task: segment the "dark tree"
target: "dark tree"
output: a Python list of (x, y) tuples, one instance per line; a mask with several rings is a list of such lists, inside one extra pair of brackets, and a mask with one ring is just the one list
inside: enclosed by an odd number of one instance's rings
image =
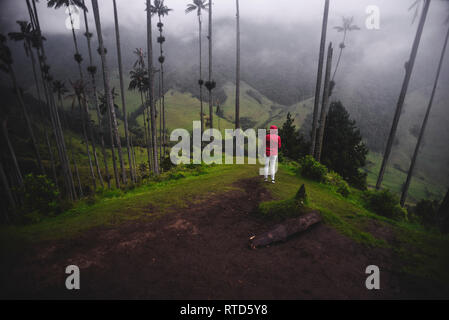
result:
[(363, 189), (366, 187), (366, 173), (360, 171), (359, 169), (365, 166), (368, 149), (362, 141), (362, 137), (359, 130), (356, 126), (355, 121), (350, 119), (349, 114), (341, 102), (332, 102), (327, 116), (325, 128), (323, 148), (321, 158), (321, 162), (330, 169), (340, 174), (343, 178), (356, 187)]
[(284, 156), (293, 160), (297, 160), (307, 154), (310, 147), (309, 143), (305, 140), (304, 136), (297, 130), (295, 125), (293, 124), (294, 120), (289, 112), (287, 115), (287, 119), (279, 130), (279, 134), (281, 138), (281, 151)]

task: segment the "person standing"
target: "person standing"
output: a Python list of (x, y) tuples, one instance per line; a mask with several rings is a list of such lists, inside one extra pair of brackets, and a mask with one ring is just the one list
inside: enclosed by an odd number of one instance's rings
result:
[(278, 134), (278, 128), (274, 125), (270, 125), (270, 133), (266, 135), (266, 154), (264, 172), (264, 181), (267, 182), (269, 173), (271, 176), (273, 185), (275, 182), (276, 164), (278, 156), (278, 151), (281, 146), (281, 139)]

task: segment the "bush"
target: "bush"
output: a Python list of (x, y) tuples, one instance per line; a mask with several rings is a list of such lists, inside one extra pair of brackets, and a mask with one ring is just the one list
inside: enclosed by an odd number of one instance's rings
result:
[(22, 199), (22, 204), (20, 211), (24, 213), (25, 222), (35, 222), (39, 221), (41, 217), (53, 215), (61, 212), (61, 208), (59, 198), (59, 193), (54, 183), (45, 175), (41, 175), (28, 174), (24, 178), (22, 187), (17, 190), (20, 199)]
[(337, 188), (337, 192), (341, 194), (341, 195), (345, 197), (349, 196), (350, 192), (349, 186), (347, 182), (337, 173), (333, 171), (329, 171), (325, 176), (325, 182), (330, 185), (334, 186)]
[(437, 214), (439, 207), (439, 202), (435, 200), (427, 200), (423, 199), (417, 203), (414, 207), (410, 208), (410, 215), (415, 217), (418, 222), (424, 225), (429, 226), (435, 225), (437, 221)]
[(364, 196), (366, 203), (367, 207), (372, 210), (376, 213), (382, 216), (393, 219), (397, 220), (406, 219), (407, 215), (407, 211), (399, 205), (399, 201), (396, 195), (387, 189), (385, 190), (377, 191), (373, 191), (369, 190), (364, 192)]
[(171, 157), (164, 157), (161, 162), (160, 165), (162, 171), (168, 171), (176, 165), (174, 164), (173, 164), (170, 158)]
[(300, 160), (300, 167), (299, 171), (302, 176), (319, 182), (324, 182), (328, 170), (325, 166), (315, 160), (312, 156), (308, 155), (306, 156)]
[(305, 209), (305, 204), (307, 204), (307, 196), (304, 184), (298, 190), (295, 196), (291, 198), (283, 200), (279, 200), (264, 202), (260, 203), (257, 211), (259, 215), (267, 219), (278, 221), (284, 220), (290, 218), (297, 217), (303, 213)]

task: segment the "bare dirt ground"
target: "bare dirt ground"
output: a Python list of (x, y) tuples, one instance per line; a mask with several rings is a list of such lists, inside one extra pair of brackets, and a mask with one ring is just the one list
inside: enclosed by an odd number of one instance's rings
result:
[[(96, 228), (75, 239), (40, 243), (1, 263), (2, 297), (13, 298), (115, 298), (172, 299), (352, 299), (402, 298), (415, 296), (418, 289), (409, 291), (395, 274), (391, 250), (368, 248), (353, 241), (324, 224), (320, 224), (284, 243), (252, 251), (248, 246), (250, 236), (268, 230), (274, 223), (257, 218), (251, 214), (261, 200), (271, 197), (259, 180), (250, 179), (238, 182), (247, 192), (232, 191), (168, 214), (152, 221), (135, 221), (108, 228)], [(79, 266), (81, 273), (81, 290), (68, 291), (65, 287), (65, 267), (71, 264)], [(381, 273), (381, 290), (367, 290), (365, 286), (365, 268), (372, 263), (380, 267)], [(393, 242), (392, 237), (385, 228), (378, 230)], [(373, 224), (370, 231), (375, 233), (378, 228)]]

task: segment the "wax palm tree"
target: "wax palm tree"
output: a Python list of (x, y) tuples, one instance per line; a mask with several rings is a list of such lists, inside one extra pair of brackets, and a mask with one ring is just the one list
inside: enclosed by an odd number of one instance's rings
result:
[(415, 61), (419, 45), (430, 4), (430, 0), (418, 0), (413, 3), (409, 10), (420, 4), (420, 1), (424, 1), (420, 19), (413, 44), (409, 59), (405, 65), (405, 75), (396, 108), (391, 128), (387, 142), (376, 184), (376, 189), (380, 189), (389, 157), (390, 156), (399, 121), (404, 103)]
[[(140, 94), (141, 102), (143, 109), (144, 131), (144, 137), (145, 145), (148, 146), (149, 144), (149, 134), (147, 130), (147, 122), (149, 119), (146, 112), (146, 105), (144, 97), (145, 94), (148, 90), (148, 84), (149, 80), (148, 76), (148, 72), (145, 68), (142, 60), (141, 63), (136, 65), (134, 69), (130, 71), (130, 78), (131, 80), (129, 84), (128, 90), (138, 90)], [(151, 159), (150, 148), (147, 148), (148, 163), (150, 167)]]
[(339, 45), (339, 49), (340, 49), (339, 53), (331, 81), (333, 84), (334, 82), (335, 76), (339, 66), (342, 54), (343, 51), (346, 46), (345, 42), (346, 40), (347, 34), (352, 31), (359, 30), (361, 29), (356, 25), (354, 23), (353, 25), (354, 17), (342, 17), (342, 22), (341, 26), (335, 26), (334, 29), (335, 29), (339, 32), (343, 32), (343, 37), (341, 42)]
[[(85, 31), (84, 36), (86, 37), (88, 50), (89, 60), (89, 66), (86, 68), (90, 76), (91, 80), (92, 91), (94, 104), (96, 112), (99, 131), (99, 135), (102, 153), (103, 157), (103, 161), (105, 172), (107, 178), (108, 188), (111, 188), (109, 169), (108, 165), (106, 149), (104, 139), (104, 126), (99, 108), (96, 81), (95, 73), (96, 75), (97, 67), (93, 63), (91, 41), (93, 34), (89, 30), (89, 26), (87, 16), (87, 10), (83, 10), (84, 21), (85, 25)], [(81, 0), (84, 7), (85, 7), (85, 0)]]
[(133, 65), (133, 69), (130, 73), (131, 77), (135, 80), (129, 85), (129, 90), (133, 90), (139, 87), (142, 89), (138, 91), (140, 91), (144, 122), (144, 139), (147, 151), (148, 159), (148, 168), (151, 172), (152, 164), (151, 157), (152, 149), (152, 144), (150, 124), (150, 117), (151, 117), (148, 103), (144, 103), (144, 97), (146, 102), (148, 99), (149, 86), (149, 82), (148, 71), (145, 66), (145, 60), (146, 54), (142, 48), (136, 48), (133, 52), (137, 57), (137, 58)]
[(12, 161), (16, 175), (19, 188), (23, 186), (23, 177), (17, 158), (16, 154), (11, 142), (8, 131), (8, 119), (9, 118), (5, 117), (2, 122), (2, 129), (3, 135), (7, 145)]
[[(20, 31), (7, 33), (11, 40), (18, 41), (24, 41), (24, 49), (27, 57), (30, 57), (36, 89), (37, 92), (38, 100), (41, 101), (41, 96), (39, 83), (37, 75), (36, 66), (36, 62), (33, 50), (32, 50), (37, 44), (39, 40), (35, 38), (38, 36), (36, 31), (33, 29), (32, 24), (27, 21), (16, 21), (20, 28)], [(45, 41), (45, 38), (41, 39)]]
[(71, 24), (71, 28), (73, 39), (75, 50), (74, 58), (78, 65), (81, 80), (83, 77), (82, 72), (81, 63), (83, 59), (79, 51), (76, 34), (75, 33), (75, 28), (73, 23), (72, 12), (71, 7), (77, 7), (82, 10), (87, 11), (87, 8), (82, 0), (47, 0), (47, 6), (50, 8), (58, 9), (62, 7), (66, 7), (68, 11)]
[(63, 180), (67, 194), (72, 201), (77, 198), (71, 167), (68, 156), (62, 128), (53, 94), (51, 92), (51, 84), (52, 78), (49, 71), (50, 67), (47, 62), (41, 28), (40, 27), (39, 17), (36, 6), (36, 0), (26, 0), (26, 3), (33, 29), (37, 33), (36, 42), (33, 46), (36, 50), (38, 54), (39, 65), (41, 73), (43, 89), (49, 116), (52, 126), (61, 166), (63, 173)]
[(201, 125), (201, 132), (205, 131), (204, 130), (203, 106), (202, 88), (204, 83), (202, 76), (202, 11), (208, 11), (208, 3), (205, 2), (208, 0), (194, 0), (193, 2), (188, 4), (185, 13), (187, 14), (191, 12), (197, 12), (198, 25), (199, 29), (198, 35), (199, 43), (199, 78), (198, 82), (199, 88), (200, 105)]
[(449, 27), (448, 29), (445, 38), (441, 53), (436, 75), (434, 82), (432, 91), (423, 122), (420, 131), (410, 165), (407, 175), (406, 181), (403, 187), (400, 202), (402, 207), (404, 206), (407, 196), (408, 191), (411, 181), (417, 158), (422, 141), (426, 128), (430, 112), (432, 107), (435, 94), (438, 84), (442, 65), (443, 65), (444, 58), (448, 42), (449, 34)]
[[(101, 27), (101, 22), (99, 13), (98, 2), (97, 0), (92, 0), (92, 4), (97, 32), (97, 36), (99, 44), (99, 50), (101, 58), (102, 64), (104, 86), (104, 90), (106, 95), (106, 100), (108, 107), (112, 130), (113, 130), (116, 144), (117, 144), (118, 154), (121, 169), (122, 173), (122, 180), (126, 185), (127, 179), (122, 153), (121, 142), (119, 134), (115, 110), (113, 106), (114, 105), (109, 83), (109, 71), (106, 59), (106, 53), (104, 47), (102, 32)], [(118, 179), (118, 173), (115, 167), (116, 182), (119, 187)], [(111, 139), (111, 145), (113, 145), (113, 139)]]
[(92, 182), (93, 190), (96, 191), (96, 180), (93, 167), (92, 162), (89, 146), (89, 141), (87, 136), (87, 132), (86, 123), (88, 121), (86, 113), (83, 107), (86, 103), (86, 99), (84, 95), (84, 86), (83, 81), (79, 80), (75, 82), (70, 82), (73, 90), (73, 93), (66, 96), (65, 99), (72, 99), (72, 110), (76, 102), (78, 102), (79, 112), (82, 125), (83, 135), (84, 141), (86, 148), (86, 154), (88, 158), (89, 165)]
[(156, 115), (154, 101), (154, 79), (153, 60), (152, 33), (152, 17), (151, 2), (150, 0), (146, 0), (146, 6), (147, 28), (147, 46), (148, 56), (147, 54), (148, 62), (148, 68), (149, 84), (148, 91), (149, 103), (151, 115), (151, 134), (153, 157), (153, 172), (157, 175), (159, 174), (158, 153), (157, 149), (156, 130)]
[(55, 80), (51, 83), (53, 84), (52, 90), (53, 88), (53, 93), (55, 93), (57, 95), (59, 103), (59, 107), (60, 109), (62, 113), (63, 111), (63, 100), (64, 96), (70, 91), (66, 88), (65, 81)]
[(23, 100), (22, 91), (18, 86), (15, 74), (13, 67), (13, 60), (11, 52), (9, 48), (6, 44), (6, 37), (0, 33), (0, 70), (6, 72), (10, 76), (17, 99), (20, 106), (24, 115), (29, 135), (31, 139), (32, 145), (36, 158), (38, 166), (42, 173), (45, 173), (42, 163), (41, 158), (32, 126), (30, 116)]
[(165, 158), (166, 148), (166, 133), (165, 105), (164, 82), (164, 70), (163, 66), (165, 59), (163, 48), (163, 43), (165, 42), (165, 38), (163, 35), (163, 28), (162, 17), (167, 16), (172, 9), (168, 8), (164, 3), (164, 0), (154, 0), (154, 4), (151, 8), (152, 12), (158, 16), (158, 21), (157, 25), (159, 32), (159, 37), (157, 38), (160, 48), (160, 55), (158, 59), (160, 66), (160, 73), (159, 98), (161, 103), (162, 109), (162, 128), (161, 143), (163, 146), (163, 155)]
[(317, 161), (320, 161), (322, 151), (324, 136), (324, 132), (327, 115), (327, 111), (329, 106), (329, 101), (330, 95), (329, 93), (331, 88), (330, 81), (330, 75), (332, 66), (333, 50), (332, 43), (330, 43), (328, 47), (327, 53), (328, 53), (327, 57), (325, 75), (324, 84), (323, 101), (321, 111), (319, 131), (318, 133), (317, 140), (316, 152), (315, 157)]
[(212, 2), (213, 1), (209, 0), (208, 7), (208, 51), (209, 55), (208, 68), (208, 79), (205, 84), (207, 91), (208, 89), (209, 97), (209, 114), (210, 128), (213, 128), (213, 105), (212, 90), (216, 87), (216, 83), (215, 82), (212, 78)]
[(240, 128), (240, 115), (239, 117), (240, 111), (240, 23), (239, 4), (239, 0), (236, 0), (236, 85), (235, 108), (235, 129)]
[(126, 107), (125, 91), (123, 77), (122, 59), (121, 55), (120, 38), (118, 17), (116, 1), (113, 0), (114, 16), (115, 28), (116, 38), (117, 54), (119, 74), (120, 88), (123, 116), (124, 127), (126, 144), (128, 157), (128, 161), (130, 172), (131, 181), (134, 183), (136, 182), (135, 177), (132, 161), (131, 156), (132, 158), (129, 138), (128, 123)]
[[(2, 160), (0, 158), (0, 177), (2, 181), (3, 189), (5, 191), (9, 201), (11, 207), (15, 212), (16, 208), (16, 202), (13, 196), (11, 188), (5, 172)], [(9, 222), (9, 216), (7, 212), (8, 212), (7, 210), (5, 213), (5, 220)]]
[(323, 17), (322, 25), (320, 46), (318, 64), (317, 79), (315, 91), (315, 95), (313, 113), (312, 127), (311, 134), (311, 145), (309, 155), (315, 156), (316, 141), (317, 133), (318, 121), (319, 105), (321, 89), (322, 79), (324, 60), (324, 56), (326, 39), (328, 18), (329, 8), (329, 0), (325, 0), (324, 12)]

